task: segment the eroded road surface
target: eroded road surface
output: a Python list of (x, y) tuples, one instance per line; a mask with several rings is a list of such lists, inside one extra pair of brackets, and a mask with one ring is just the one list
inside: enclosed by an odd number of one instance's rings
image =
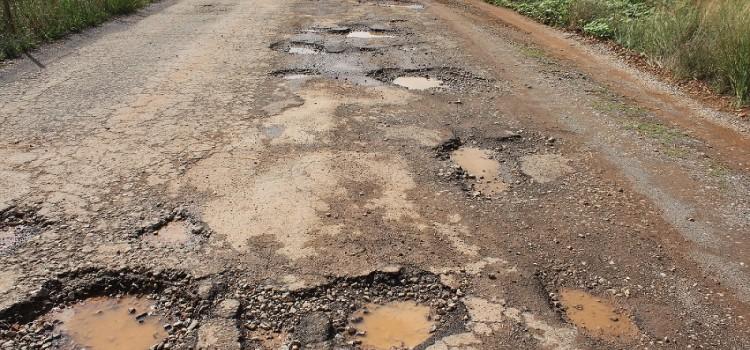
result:
[(747, 127), (675, 93), (562, 34), (479, 2), (443, 0), (415, 3), (360, 0), (168, 0), (40, 51), (44, 71), (22, 61), (9, 63), (0, 70), (0, 349), (393, 349), (750, 349), (749, 165)]

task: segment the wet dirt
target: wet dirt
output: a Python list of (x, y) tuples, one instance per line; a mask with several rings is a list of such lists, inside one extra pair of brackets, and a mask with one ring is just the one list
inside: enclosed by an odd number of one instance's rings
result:
[(351, 323), (353, 327), (365, 334), (360, 337), (363, 349), (378, 350), (386, 350), (406, 348), (411, 349), (419, 345), (429, 338), (434, 323), (430, 318), (430, 308), (411, 302), (396, 302), (383, 305), (368, 304), (365, 311), (359, 311), (353, 315), (353, 319), (359, 321)]
[(617, 338), (628, 340), (637, 337), (639, 332), (637, 327), (628, 316), (628, 315), (604, 299), (596, 297), (584, 291), (572, 289), (563, 289), (560, 293), (560, 301), (565, 309), (565, 313), (569, 320), (578, 327), (584, 329), (595, 336), (605, 338)]
[(487, 194), (497, 194), (505, 191), (510, 187), (502, 179), (500, 171), (500, 163), (492, 157), (492, 153), (487, 150), (471, 147), (463, 147), (452, 152), (450, 157), (452, 161), (458, 165), (471, 176), (475, 178), (476, 182), (474, 185), (474, 189)]
[(63, 335), (69, 339), (75, 347), (81, 347), (93, 350), (146, 350), (162, 341), (167, 335), (159, 319), (153, 316), (146, 315), (154, 304), (147, 299), (130, 296), (120, 298), (106, 298), (102, 297), (88, 299), (69, 308), (52, 312), (47, 318), (60, 322), (57, 326)]
[(425, 77), (409, 76), (405, 76), (399, 77), (393, 80), (393, 84), (405, 87), (410, 90), (426, 90), (435, 88), (439, 88), (443, 86), (443, 82), (442, 80)]

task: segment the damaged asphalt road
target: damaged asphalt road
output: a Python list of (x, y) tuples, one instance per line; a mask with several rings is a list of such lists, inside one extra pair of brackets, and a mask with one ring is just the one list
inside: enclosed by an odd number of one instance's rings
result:
[[(386, 349), (402, 347), (421, 349), (750, 349), (750, 274), (746, 235), (750, 230), (750, 186), (747, 154), (730, 147), (747, 143), (747, 125), (734, 125), (688, 99), (644, 83), (646, 79), (561, 34), (471, 1), (250, 1), (168, 0), (40, 51), (45, 71), (18, 60), (0, 69), (0, 349)], [(675, 122), (676, 113), (700, 123)]]

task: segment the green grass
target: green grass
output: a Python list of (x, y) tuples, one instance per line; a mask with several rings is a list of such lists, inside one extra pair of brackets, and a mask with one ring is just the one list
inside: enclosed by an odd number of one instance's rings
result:
[(80, 31), (88, 27), (100, 24), (113, 16), (130, 13), (148, 4), (152, 0), (9, 0), (11, 5), (11, 12), (15, 26), (14, 34), (7, 25), (8, 14), (4, 11), (4, 6), (0, 6), (0, 18), (2, 30), (0, 34), (0, 60), (19, 56), (24, 51), (35, 47), (44, 42), (60, 38), (70, 33)]
[(577, 31), (600, 38), (613, 40), (626, 47), (645, 54), (655, 64), (671, 70), (678, 77), (685, 79), (698, 79), (706, 81), (718, 92), (733, 95), (739, 105), (746, 104), (750, 98), (750, 1), (743, 0), (510, 0), (486, 0), (491, 3), (508, 7), (544, 23)]

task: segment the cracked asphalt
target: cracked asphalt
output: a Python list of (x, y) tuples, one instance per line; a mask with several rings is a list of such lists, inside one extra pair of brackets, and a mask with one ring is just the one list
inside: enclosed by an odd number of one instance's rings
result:
[[(354, 310), (345, 302), (315, 308), (332, 318), (337, 337), (298, 337), (311, 295), (341, 295), (355, 300), (371, 282), (373, 293), (384, 300), (411, 299), (428, 305), (445, 319), (418, 349), (750, 349), (750, 242), (750, 186), (747, 124), (733, 122), (584, 42), (478, 1), (260, 0), (167, 0), (39, 50), (43, 71), (23, 59), (0, 67), (0, 349), (64, 348), (40, 317), (55, 306), (116, 293), (168, 295), (195, 302), (189, 312), (196, 325), (175, 333), (155, 347), (221, 349), (290, 348), (362, 348), (347, 335), (346, 320)], [(560, 295), (569, 290), (578, 290), (616, 309), (619, 317), (599, 322), (633, 322), (627, 333), (608, 334), (576, 318)], [(399, 77), (439, 79), (439, 87), (421, 90), (398, 85)], [(279, 343), (259, 343), (251, 332), (271, 321)], [(294, 303), (294, 310), (266, 316), (267, 299)], [(177, 303), (161, 303), (167, 319), (185, 321)], [(465, 151), (478, 163), (459, 164), (458, 150)], [(493, 179), (475, 173), (492, 163)]]

